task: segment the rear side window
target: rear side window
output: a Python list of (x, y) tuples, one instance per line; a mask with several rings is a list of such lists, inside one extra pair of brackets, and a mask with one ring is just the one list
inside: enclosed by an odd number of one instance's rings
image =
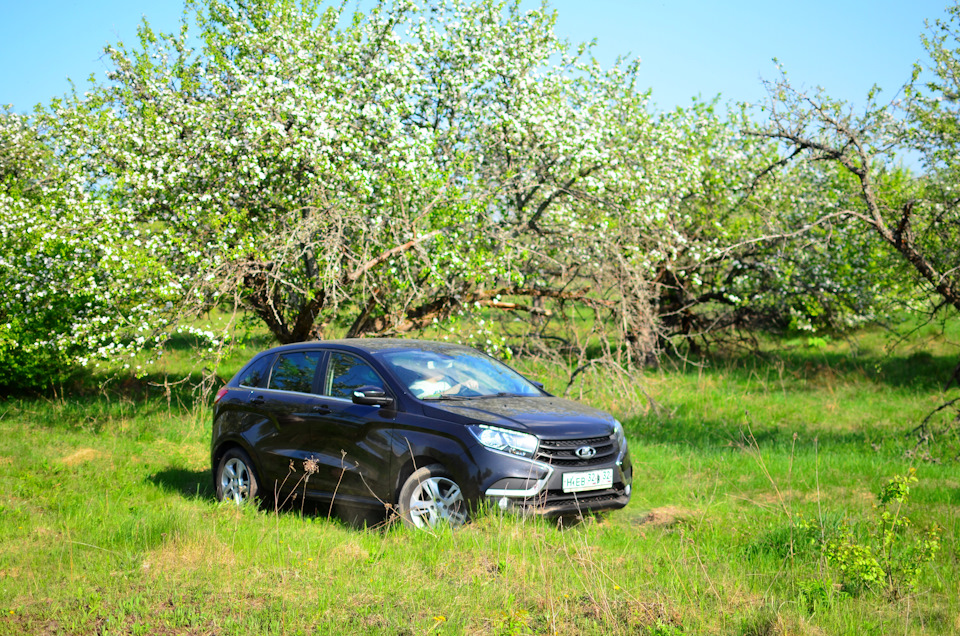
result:
[(274, 365), (270, 380), (269, 388), (273, 389), (306, 393), (311, 392), (316, 369), (322, 353), (318, 351), (308, 351), (304, 352), (293, 352), (281, 354)]
[(242, 386), (256, 388), (265, 387), (268, 380), (271, 363), (273, 356), (265, 355), (258, 361), (249, 367), (245, 372), (239, 383)]
[(384, 388), (383, 382), (377, 373), (364, 361), (352, 355), (334, 352), (330, 354), (325, 380), (322, 389), (322, 393), (329, 396), (347, 399), (351, 399), (353, 390), (365, 386), (372, 386)]

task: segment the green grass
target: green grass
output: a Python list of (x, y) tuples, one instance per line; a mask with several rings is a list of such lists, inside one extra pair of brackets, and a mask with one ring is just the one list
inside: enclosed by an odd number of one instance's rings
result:
[[(457, 532), (416, 533), (398, 525), (361, 531), (320, 513), (276, 512), (218, 504), (212, 497), (208, 461), (209, 412), (202, 406), (202, 393), (183, 383), (167, 392), (161, 383), (188, 369), (190, 347), (170, 350), (166, 369), (139, 381), (117, 378), (102, 389), (67, 399), (11, 399), (0, 404), (0, 633), (140, 634), (359, 633), (382, 634), (765, 634), (956, 633), (960, 628), (960, 513), (960, 464), (952, 460), (959, 447), (948, 435), (926, 450), (936, 463), (909, 454), (916, 440), (906, 434), (945, 397), (941, 384), (954, 365), (948, 335), (916, 334), (922, 345), (889, 357), (881, 333), (867, 334), (854, 344), (842, 340), (817, 349), (802, 341), (779, 343), (764, 356), (731, 356), (698, 366), (673, 360), (658, 371), (627, 379), (602, 368), (582, 374), (570, 395), (614, 413), (626, 424), (635, 471), (633, 500), (626, 509), (570, 528), (487, 512)], [(905, 510), (919, 527), (935, 523), (943, 528), (942, 549), (921, 574), (915, 590), (902, 587), (897, 595), (838, 587), (844, 577), (824, 556), (797, 516), (817, 520), (829, 531), (846, 519), (863, 541), (871, 529), (877, 492), (887, 479), (912, 467), (919, 477)], [(519, 359), (516, 364), (560, 393), (570, 372)], [(260, 343), (253, 342), (218, 370), (227, 378)]]

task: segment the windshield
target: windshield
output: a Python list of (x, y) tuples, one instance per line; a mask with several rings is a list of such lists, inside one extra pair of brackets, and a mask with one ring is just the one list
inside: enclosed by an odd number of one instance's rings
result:
[(498, 396), (542, 396), (539, 389), (513, 370), (484, 354), (468, 349), (450, 349), (443, 352), (416, 350), (394, 350), (377, 355), (393, 372), (400, 381), (419, 399), (456, 399)]

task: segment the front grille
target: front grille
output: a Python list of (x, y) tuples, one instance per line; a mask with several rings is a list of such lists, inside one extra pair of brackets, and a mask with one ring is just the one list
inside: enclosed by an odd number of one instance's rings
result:
[[(604, 437), (590, 438), (574, 440), (541, 440), (535, 459), (539, 461), (560, 467), (584, 467), (607, 463), (615, 460), (618, 452), (615, 436), (611, 435)], [(576, 450), (585, 446), (590, 446), (597, 450), (595, 455), (588, 459), (582, 459), (575, 454)]]
[(625, 485), (618, 483), (612, 488), (603, 490), (574, 493), (566, 493), (559, 489), (542, 492), (537, 496), (522, 500), (515, 500), (512, 504), (526, 510), (533, 511), (548, 509), (568, 508), (572, 511), (580, 509), (602, 509), (608, 505), (622, 500), (626, 495)]
[(578, 502), (583, 503), (596, 503), (615, 500), (623, 496), (625, 493), (623, 486), (618, 484), (619, 487), (603, 490), (595, 491), (588, 491), (576, 493), (566, 493), (561, 490), (548, 490), (545, 501), (550, 505), (555, 505)]

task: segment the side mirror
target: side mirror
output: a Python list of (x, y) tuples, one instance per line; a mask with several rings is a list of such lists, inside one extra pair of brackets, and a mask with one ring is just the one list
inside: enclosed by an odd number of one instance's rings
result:
[(551, 394), (545, 390), (545, 386), (542, 382), (535, 380), (528, 380), (546, 395), (552, 397), (552, 394)]
[(386, 394), (383, 388), (367, 385), (353, 390), (352, 395), (352, 399), (353, 403), (357, 404), (379, 406), (383, 408), (391, 408), (394, 404), (394, 399)]

